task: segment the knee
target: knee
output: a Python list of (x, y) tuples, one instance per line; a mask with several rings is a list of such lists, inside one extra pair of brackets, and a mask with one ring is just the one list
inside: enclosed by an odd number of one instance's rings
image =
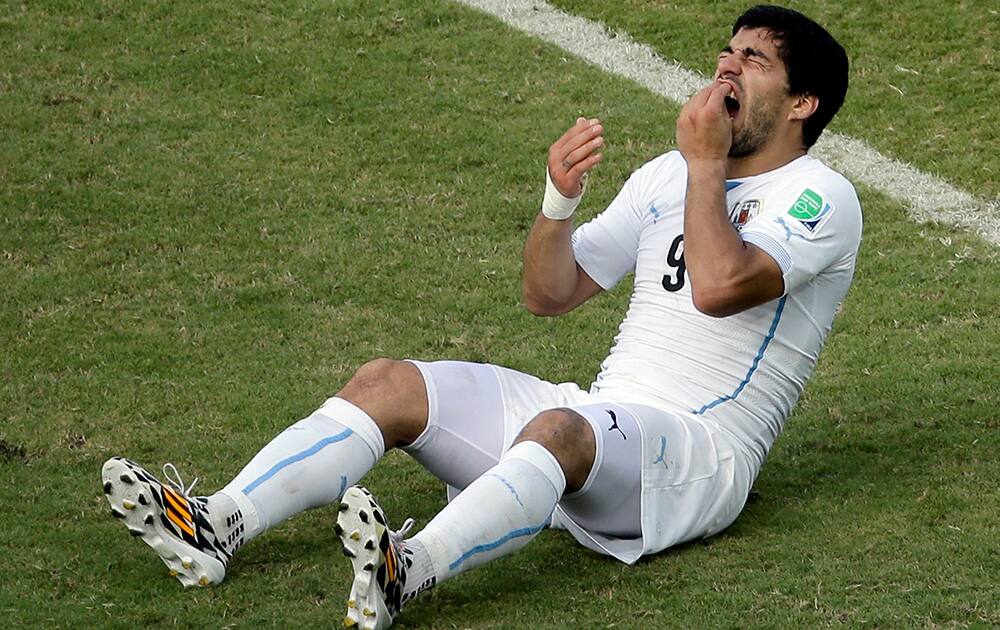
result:
[(371, 395), (387, 396), (392, 394), (395, 387), (401, 379), (401, 373), (405, 367), (405, 362), (387, 358), (377, 358), (367, 362), (358, 368), (343, 389)]
[(413, 442), (426, 426), (427, 414), (427, 401), (425, 385), (419, 370), (412, 363), (385, 358), (379, 358), (370, 361), (359, 367), (346, 385), (338, 392), (338, 396), (355, 404), (367, 413), (381, 429), (387, 449)]
[(551, 409), (536, 415), (522, 430), (514, 442), (533, 441), (542, 445), (555, 456), (565, 474), (567, 483), (566, 493), (575, 492), (582, 487), (591, 471), (596, 454), (596, 440), (589, 422), (581, 415), (569, 409)]

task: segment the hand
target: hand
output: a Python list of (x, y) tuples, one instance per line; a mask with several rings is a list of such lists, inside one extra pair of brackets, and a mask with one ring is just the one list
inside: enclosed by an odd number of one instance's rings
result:
[(582, 179), (604, 156), (599, 152), (604, 143), (603, 128), (598, 119), (588, 119), (580, 117), (572, 127), (549, 148), (548, 169), (551, 180), (561, 194), (569, 199), (582, 195)]
[(714, 160), (725, 160), (732, 144), (733, 124), (725, 105), (725, 97), (731, 94), (733, 88), (726, 83), (715, 82), (695, 94), (684, 106), (678, 116), (676, 130), (678, 148), (688, 164), (697, 161)]

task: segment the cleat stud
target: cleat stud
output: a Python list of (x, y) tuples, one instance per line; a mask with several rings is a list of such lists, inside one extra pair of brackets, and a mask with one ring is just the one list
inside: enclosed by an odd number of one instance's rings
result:
[(369, 523), (369, 518), (367, 512), (363, 510), (359, 510), (359, 516), (361, 520), (365, 523)]
[(366, 571), (371, 571), (375, 568), (374, 567), (373, 563), (369, 562), (364, 565), (363, 569)]
[(127, 510), (133, 510), (136, 506), (136, 504), (132, 501), (126, 499), (126, 500), (123, 501), (122, 506)]
[(349, 617), (345, 617), (343, 624), (344, 627), (349, 628), (355, 627), (357, 624), (357, 622)]
[(199, 578), (198, 584), (203, 587), (209, 585), (209, 581), (208, 576), (204, 575)]
[(373, 539), (369, 539), (365, 544), (365, 549), (370, 550), (374, 550), (375, 548), (375, 540)]
[(341, 536), (344, 532), (343, 528), (339, 523), (335, 523), (334, 528), (335, 533), (336, 535)]
[(175, 577), (180, 573), (175, 569), (170, 569), (169, 571), (169, 575), (173, 577)]
[(360, 532), (359, 530), (354, 530), (350, 535), (351, 540), (358, 541), (359, 541), (361, 537)]
[(191, 569), (193, 567), (193, 563), (191, 558), (183, 558), (181, 562), (183, 568), (187, 569)]
[(120, 475), (120, 480), (125, 483), (130, 485), (134, 483), (134, 480), (128, 475), (124, 473)]
[(343, 548), (342, 546), (342, 551), (345, 556), (349, 558), (354, 558), (355, 554), (349, 549), (345, 546)]
[(143, 505), (147, 505), (148, 501), (144, 494), (140, 493), (138, 496), (138, 500), (139, 504)]
[(374, 617), (376, 613), (372, 610), (368, 608), (366, 608), (362, 611), (364, 616), (370, 617)]
[(355, 609), (357, 606), (356, 600), (350, 599), (347, 602), (347, 607), (350, 609)]
[(125, 514), (116, 508), (112, 507), (111, 510), (112, 515), (116, 518), (122, 519), (125, 518)]
[(104, 493), (109, 496), (112, 492), (113, 487), (111, 482), (110, 481), (106, 481), (103, 486)]

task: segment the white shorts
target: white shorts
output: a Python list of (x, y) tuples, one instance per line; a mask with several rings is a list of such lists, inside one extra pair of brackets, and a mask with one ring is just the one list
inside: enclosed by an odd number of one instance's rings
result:
[(532, 418), (550, 408), (570, 408), (590, 421), (596, 440), (596, 460), (581, 490), (563, 496), (553, 517), (553, 526), (568, 529), (581, 544), (631, 564), (645, 553), (654, 553), (672, 545), (717, 533), (733, 522), (743, 506), (756, 472), (737, 448), (695, 416), (633, 403), (605, 400), (571, 383), (553, 384), (523, 373), (494, 365), (452, 361), (427, 362), (411, 361), (425, 378), (429, 407), (428, 428), (404, 450), (449, 486), (449, 498), (491, 468)]

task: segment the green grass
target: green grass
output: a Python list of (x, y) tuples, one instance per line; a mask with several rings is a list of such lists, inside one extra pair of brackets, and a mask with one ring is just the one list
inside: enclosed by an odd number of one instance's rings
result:
[[(519, 304), (520, 251), (541, 195), (539, 178), (548, 145), (578, 113), (599, 115), (606, 123), (609, 147), (582, 212), (587, 218), (609, 201), (630, 171), (672, 144), (675, 106), (471, 11), (445, 2), (258, 2), (246, 3), (49, 2), (0, 8), (0, 106), (5, 126), (0, 141), (0, 485), (0, 616), (12, 626), (312, 626), (338, 623), (349, 577), (326, 509), (303, 514), (245, 548), (218, 589), (186, 592), (109, 516), (99, 483), (100, 464), (123, 453), (152, 467), (171, 460), (208, 492), (224, 484), (272, 435), (318, 406), (365, 360), (378, 356), (488, 360), (558, 380), (590, 381), (610, 344), (627, 299), (627, 285), (555, 321), (531, 317)], [(744, 515), (725, 534), (625, 567), (578, 547), (563, 533), (545, 532), (523, 553), (441, 585), (404, 611), (402, 628), (649, 627), (986, 626), (1000, 624), (998, 408), (1000, 404), (1000, 262), (997, 249), (961, 232), (909, 223), (903, 209), (873, 190), (861, 188), (867, 223), (858, 276), (805, 395), (767, 462)], [(1000, 20), (985, 3), (937, 4), (909, 0), (872, 8), (869, 3), (796, 3), (841, 35), (855, 59), (850, 98), (835, 126), (986, 198), (997, 195), (997, 80), (991, 52)], [(693, 67), (706, 72), (741, 5), (729, 2), (671, 4), (563, 2), (564, 9), (601, 19)], [(393, 453), (367, 480), (391, 513), (425, 522), (444, 504), (440, 485), (405, 456)]]

